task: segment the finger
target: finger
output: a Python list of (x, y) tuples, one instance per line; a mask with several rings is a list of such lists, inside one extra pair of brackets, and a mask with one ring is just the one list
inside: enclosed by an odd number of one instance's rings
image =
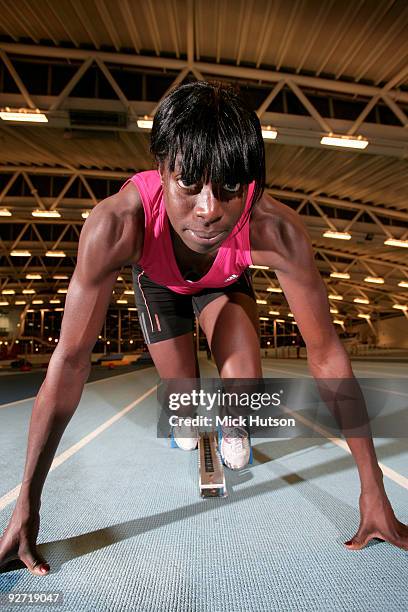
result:
[(49, 573), (50, 567), (46, 560), (38, 553), (34, 554), (30, 552), (26, 552), (24, 553), (20, 553), (20, 558), (26, 566), (31, 573), (35, 575), (45, 575)]
[(374, 536), (366, 532), (358, 532), (355, 536), (348, 541), (343, 544), (350, 550), (359, 550), (365, 547), (368, 543)]

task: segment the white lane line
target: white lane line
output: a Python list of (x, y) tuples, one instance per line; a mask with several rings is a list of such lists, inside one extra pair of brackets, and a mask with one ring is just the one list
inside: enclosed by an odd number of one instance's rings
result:
[[(134, 401), (121, 410), (121, 411), (103, 423), (93, 431), (66, 450), (58, 455), (53, 461), (51, 465), (50, 472), (57, 468), (107, 429), (120, 419), (137, 405), (150, 395), (157, 389), (157, 385), (155, 385)], [(0, 512), (8, 505), (17, 499), (21, 487), (21, 483), (0, 498)]]
[[(297, 419), (305, 425), (341, 448), (350, 454), (352, 453), (345, 440), (335, 437), (333, 437), (329, 430), (319, 425), (316, 425), (306, 417), (295, 411), (293, 411), (285, 406), (282, 406), (284, 411), (293, 416), (293, 418)], [(408, 490), (408, 479), (379, 461), (378, 464), (385, 475), (399, 485)]]
[[(132, 374), (141, 372), (142, 370), (136, 370), (133, 372), (129, 372), (110, 377), (99, 379), (95, 381), (88, 382), (83, 386), (87, 387), (99, 383), (105, 382), (113, 378), (117, 379), (118, 378)], [(35, 400), (37, 396), (33, 396), (31, 397), (25, 398), (4, 404), (0, 404), (0, 409), (16, 405), (23, 402)], [(148, 367), (154, 367), (153, 365)]]

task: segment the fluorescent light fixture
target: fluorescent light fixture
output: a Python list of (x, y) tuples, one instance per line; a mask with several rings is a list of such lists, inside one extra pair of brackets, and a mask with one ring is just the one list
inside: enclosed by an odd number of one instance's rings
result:
[(401, 247), (404, 248), (408, 248), (408, 240), (402, 240), (391, 238), (389, 238), (384, 241), (384, 245)]
[(356, 297), (358, 298), (354, 298), (353, 301), (355, 303), (365, 304), (369, 304), (370, 303), (368, 299), (366, 298), (362, 298)]
[(68, 289), (58, 289), (57, 292), (59, 294), (66, 294), (68, 291)]
[(399, 287), (408, 288), (408, 281), (400, 281), (398, 284)]
[(37, 292), (33, 289), (23, 289), (22, 293), (25, 294), (34, 294)]
[(151, 130), (152, 128), (153, 123), (153, 119), (146, 115), (142, 118), (137, 119), (137, 124), (139, 128), (143, 129), (147, 129)]
[(404, 311), (408, 310), (408, 305), (395, 304), (394, 303), (393, 308), (396, 309)]
[(273, 140), (277, 138), (277, 134), (278, 134), (277, 130), (273, 128), (269, 125), (265, 126), (261, 126), (263, 140), (264, 139), (270, 140), (269, 139)]
[(259, 320), (264, 321), (269, 321), (269, 317), (259, 317)]
[(368, 320), (370, 319), (370, 315), (368, 314), (363, 313), (359, 313), (357, 316), (360, 318), (363, 318)]
[(280, 311), (272, 310), (267, 314), (279, 316), (280, 315)]
[(25, 278), (28, 280), (41, 280), (42, 278), (42, 276), (40, 274), (36, 273), (28, 273), (30, 274), (26, 274)]
[(284, 291), (281, 288), (277, 287), (268, 287), (267, 290), (267, 292), (277, 293), (281, 293)]
[(43, 301), (43, 300), (34, 300), (33, 299), (32, 304), (36, 305), (45, 303)]
[(55, 310), (53, 311), (58, 312), (63, 312), (64, 310), (64, 308), (55, 308)]
[(124, 280), (122, 276), (118, 276), (117, 279), (119, 281), (123, 281)]
[(330, 277), (334, 278), (345, 279), (350, 279), (350, 274), (348, 273), (336, 272), (332, 272), (331, 274), (330, 272)]
[(61, 300), (57, 299), (53, 299), (49, 300), (49, 303), (52, 304), (60, 304), (61, 302)]
[(369, 145), (369, 141), (360, 136), (354, 137), (355, 136), (340, 135), (330, 134), (321, 138), (320, 144), (331, 146), (335, 146), (348, 148), (359, 149), (364, 149)]
[(330, 313), (333, 314), (337, 314), (339, 313), (338, 309), (334, 308), (330, 308)]
[(283, 319), (275, 319), (276, 322), (284, 323), (286, 321)]
[(125, 290), (124, 293), (124, 295), (132, 295), (134, 294), (134, 290)]
[(128, 310), (131, 311), (137, 311), (137, 308), (135, 307), (128, 307)]
[(123, 299), (120, 299), (116, 300), (116, 303), (119, 304), (127, 304), (128, 302), (128, 300)]
[(88, 218), (88, 217), (90, 213), (89, 211), (85, 211), (84, 213), (83, 211), (81, 215), (84, 219)]
[(61, 215), (58, 211), (54, 210), (49, 210), (37, 209), (32, 211), (32, 213), (31, 213), (33, 217), (50, 218), (59, 218), (62, 216)]
[(293, 313), (289, 312), (287, 315), (288, 317), (293, 318), (294, 317)]
[(9, 302), (7, 301), (0, 301), (0, 306), (8, 306), (9, 304)]
[(66, 253), (63, 251), (55, 251), (51, 250), (46, 252), (46, 256), (49, 257), (66, 257)]
[(4, 295), (13, 295), (15, 294), (15, 290), (13, 289), (4, 289), (0, 292)]
[(257, 304), (266, 305), (267, 303), (267, 301), (262, 299), (257, 299), (256, 302)]
[(341, 320), (335, 319), (334, 318), (333, 323), (341, 325), (344, 325), (344, 322)]
[(269, 268), (268, 266), (262, 265), (255, 265), (253, 264), (249, 266), (252, 269), (263, 269), (268, 270)]
[(337, 239), (346, 240), (350, 240), (352, 235), (347, 232), (342, 232), (330, 230), (326, 230), (323, 234), (323, 237)]
[(55, 274), (54, 276), (53, 274), (53, 279), (58, 280), (67, 280), (69, 278), (68, 275), (60, 274)]
[(31, 256), (31, 252), (28, 250), (13, 250), (10, 252), (10, 256), (28, 257)]
[(11, 211), (5, 208), (1, 208), (3, 209), (0, 209), (0, 216), (5, 217), (12, 216), (12, 215)]
[(11, 109), (10, 107), (6, 107), (0, 111), (0, 117), (2, 120), (9, 121), (32, 122), (48, 122), (47, 116), (38, 109), (29, 109), (25, 108), (15, 109)]
[(22, 300), (17, 300), (16, 302), (15, 300), (15, 305), (25, 305), (26, 303), (26, 301)]
[(384, 278), (380, 277), (376, 277), (368, 276), (364, 278), (364, 281), (369, 283), (376, 284), (384, 284)]
[(343, 300), (343, 296), (338, 294), (329, 294), (328, 298), (332, 300)]

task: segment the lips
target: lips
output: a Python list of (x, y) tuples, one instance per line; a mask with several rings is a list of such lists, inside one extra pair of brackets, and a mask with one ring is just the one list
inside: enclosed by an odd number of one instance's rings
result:
[(192, 239), (196, 242), (202, 244), (216, 244), (225, 233), (225, 230), (214, 232), (204, 232), (201, 230), (194, 230), (189, 228), (187, 231)]

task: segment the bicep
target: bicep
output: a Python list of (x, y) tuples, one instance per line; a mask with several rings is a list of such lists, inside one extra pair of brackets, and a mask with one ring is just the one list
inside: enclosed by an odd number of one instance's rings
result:
[(89, 358), (105, 319), (112, 296), (113, 289), (121, 268), (126, 262), (129, 254), (128, 240), (123, 239), (120, 224), (111, 216), (106, 216), (102, 209), (88, 224), (89, 217), (83, 227), (79, 242), (77, 262), (67, 293), (58, 349), (58, 354), (73, 362), (83, 364), (89, 361)]
[(325, 352), (334, 343), (338, 342), (338, 337), (332, 321), (326, 287), (315, 264), (312, 246), (305, 230), (300, 229), (295, 232), (295, 238), (289, 250), (285, 265), (279, 270), (275, 270), (276, 274), (302, 336), (309, 351)]

